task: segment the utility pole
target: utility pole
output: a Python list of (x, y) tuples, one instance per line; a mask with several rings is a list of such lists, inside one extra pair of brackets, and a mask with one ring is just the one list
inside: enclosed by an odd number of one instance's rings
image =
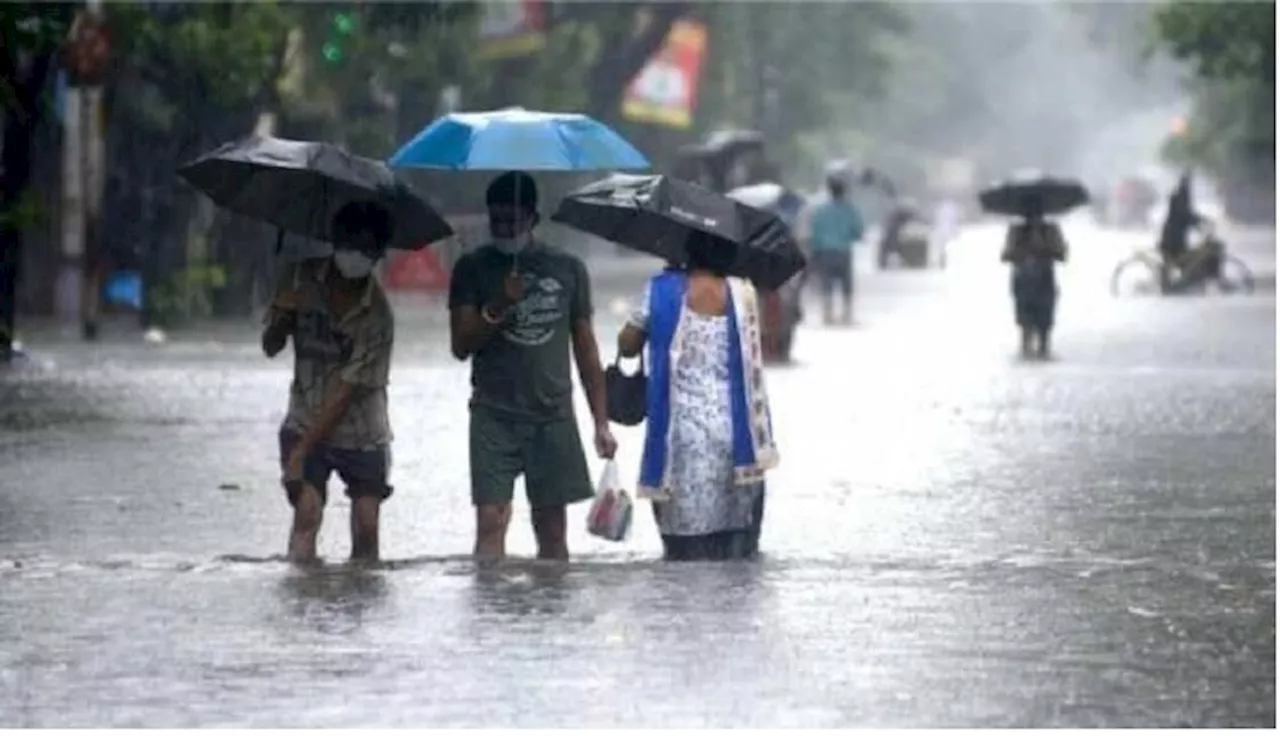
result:
[[(100, 75), (97, 80), (92, 80), (85, 91), (84, 110), (87, 120), (83, 132), (87, 139), (85, 149), (85, 208), (84, 291), (82, 305), (82, 335), (87, 340), (96, 339), (99, 331), (99, 319), (103, 282), (102, 205), (105, 181), (104, 172), (105, 161), (103, 87)], [(104, 24), (102, 0), (89, 0), (86, 5), (90, 17), (100, 29)]]
[(62, 61), (68, 77), (64, 129), (62, 244), (61, 308), (67, 318), (79, 312), (83, 337), (92, 340), (97, 337), (101, 287), (101, 208), (104, 180), (104, 154), (103, 133), (104, 119), (102, 81), (109, 61), (110, 45), (100, 0), (88, 0), (85, 9), (78, 12), (62, 51)]
[(55, 298), (58, 316), (63, 322), (69, 324), (79, 317), (84, 278), (81, 268), (84, 249), (83, 175), (82, 92), (80, 87), (68, 83), (65, 92), (63, 117), (62, 166), (62, 193), (60, 213), (61, 229), (59, 274)]

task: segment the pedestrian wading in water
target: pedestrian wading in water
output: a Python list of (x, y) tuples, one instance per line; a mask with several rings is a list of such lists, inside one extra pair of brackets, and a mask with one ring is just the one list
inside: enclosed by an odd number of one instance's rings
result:
[(754, 287), (749, 281), (725, 275), (736, 257), (734, 245), (695, 233), (687, 245), (688, 262), (680, 269), (668, 269), (650, 279), (638, 308), (618, 336), (619, 355), (632, 358), (649, 349), (646, 430), (638, 493), (651, 499), (667, 560), (731, 559), (748, 558), (757, 555), (763, 517), (765, 471), (777, 464), (760, 344), (760, 311)]
[(1023, 221), (1010, 226), (1001, 260), (1011, 265), (1011, 286), (1015, 310), (1015, 319), (1021, 333), (1021, 352), (1024, 357), (1049, 358), (1051, 350), (1051, 335), (1054, 327), (1058, 292), (1054, 263), (1066, 261), (1067, 246), (1059, 226), (1054, 222), (1046, 220), (1041, 210), (1031, 210)]
[(471, 360), (471, 382), (469, 450), (472, 501), (476, 512), (475, 556), (485, 561), (503, 557), (516, 477), (524, 476), (540, 558), (567, 560), (566, 506), (594, 496), (573, 406), (571, 353), (589, 403), (595, 427), (594, 446), (600, 458), (612, 458), (617, 447), (607, 420), (604, 376), (592, 323), (592, 304), (587, 269), (580, 258), (535, 239), (532, 231), (538, 222), (536, 181), (524, 172), (508, 172), (493, 180), (486, 195), (492, 242), (460, 257), (452, 272), (449, 297), (452, 353), (460, 361)]
[(387, 411), (387, 392), (394, 330), (393, 313), (372, 268), (383, 255), (392, 232), (391, 216), (372, 203), (353, 203), (344, 207), (334, 218), (334, 252), (331, 257), (304, 262), (284, 271), (267, 314), (261, 345), (267, 357), (275, 357), (292, 338), (295, 360), (287, 414), (279, 433), (283, 483), (294, 514), (287, 555), (295, 562), (314, 562), (330, 475), (335, 472), (346, 486), (346, 494), (351, 500), (351, 559), (374, 561), (379, 557), (379, 519), (381, 503), (393, 494), (389, 481), (391, 432)]

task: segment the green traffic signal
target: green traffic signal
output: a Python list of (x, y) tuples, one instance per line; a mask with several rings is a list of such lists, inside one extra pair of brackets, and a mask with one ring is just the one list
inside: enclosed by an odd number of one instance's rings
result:
[(332, 26), (339, 34), (348, 35), (354, 31), (356, 23), (355, 18), (350, 12), (338, 12), (333, 15), (332, 22)]

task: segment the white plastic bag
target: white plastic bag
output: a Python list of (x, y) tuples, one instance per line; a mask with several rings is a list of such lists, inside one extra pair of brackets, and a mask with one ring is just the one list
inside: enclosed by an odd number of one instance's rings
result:
[(630, 496), (622, 489), (616, 463), (612, 460), (608, 460), (597, 485), (597, 490), (587, 517), (587, 529), (590, 534), (615, 542), (622, 541), (628, 534), (632, 516), (632, 502)]

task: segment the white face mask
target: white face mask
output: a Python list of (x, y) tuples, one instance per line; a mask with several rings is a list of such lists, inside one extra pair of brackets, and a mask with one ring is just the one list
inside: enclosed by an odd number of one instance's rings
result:
[(498, 250), (506, 254), (511, 255), (517, 254), (527, 248), (532, 243), (532, 235), (527, 232), (518, 236), (505, 238), (493, 237), (492, 242)]
[(358, 279), (366, 277), (372, 272), (374, 261), (371, 257), (359, 251), (347, 250), (337, 250), (334, 255), (334, 262), (341, 275), (348, 279)]

